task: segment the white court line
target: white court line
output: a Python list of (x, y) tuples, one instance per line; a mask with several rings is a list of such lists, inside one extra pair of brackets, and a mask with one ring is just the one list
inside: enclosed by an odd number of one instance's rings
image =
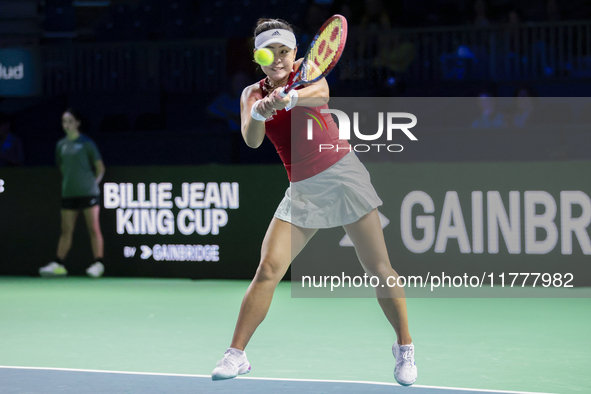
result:
[[(140, 372), (81, 369), (63, 368), (41, 367), (4, 366), (3, 366), (0, 366), (0, 369), (46, 370), (53, 371), (83, 372), (140, 375), (161, 376), (184, 377), (188, 377), (211, 378), (211, 375), (184, 374), (162, 373)], [(235, 379), (252, 380), (292, 381), (297, 382), (318, 382), (341, 383), (364, 384), (392, 386), (401, 386), (395, 383), (364, 381), (336, 380), (310, 379), (280, 378), (250, 377), (238, 377)], [(518, 391), (494, 390), (484, 389), (459, 388), (440, 386), (412, 385), (412, 387), (433, 389), (481, 392), (492, 393), (515, 394), (557, 394), (555, 393), (530, 392)]]

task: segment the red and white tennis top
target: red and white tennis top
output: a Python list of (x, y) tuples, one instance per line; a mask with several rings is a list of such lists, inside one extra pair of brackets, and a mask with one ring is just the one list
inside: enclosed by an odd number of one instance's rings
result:
[[(305, 107), (297, 106), (289, 111), (280, 110), (265, 121), (265, 133), (274, 145), (286, 169), (290, 182), (297, 182), (316, 175), (330, 167), (351, 151), (349, 140), (339, 140), (339, 130), (331, 115), (321, 113), (321, 109), (328, 109), (328, 104), (317, 107)], [(313, 139), (309, 141), (307, 137), (308, 119), (315, 118), (320, 121), (313, 120)], [(268, 92), (265, 86), (265, 78), (259, 82), (263, 96), (267, 96)], [(332, 149), (320, 149), (320, 144), (333, 145)], [(293, 72), (289, 79), (293, 77)]]

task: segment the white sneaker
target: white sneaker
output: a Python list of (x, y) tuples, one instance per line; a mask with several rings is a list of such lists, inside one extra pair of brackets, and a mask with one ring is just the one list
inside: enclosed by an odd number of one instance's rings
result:
[(247, 359), (245, 352), (234, 348), (229, 348), (225, 353), (223, 358), (217, 362), (217, 367), (212, 372), (212, 381), (230, 379), (242, 374), (250, 373), (251, 367)]
[(65, 267), (62, 265), (56, 262), (50, 262), (49, 264), (39, 269), (39, 274), (43, 277), (62, 277), (67, 275), (67, 271)]
[(94, 278), (98, 278), (102, 276), (104, 272), (104, 265), (100, 262), (96, 262), (90, 266), (86, 271), (87, 275)]
[(400, 385), (407, 386), (414, 384), (417, 378), (417, 369), (414, 358), (414, 346), (412, 343), (409, 345), (400, 345), (396, 342), (391, 349), (396, 360), (396, 364), (394, 374), (395, 379)]

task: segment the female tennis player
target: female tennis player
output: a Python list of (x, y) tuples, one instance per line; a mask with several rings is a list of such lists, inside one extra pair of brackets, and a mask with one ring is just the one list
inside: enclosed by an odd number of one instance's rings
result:
[(105, 169), (100, 153), (94, 142), (88, 137), (80, 132), (81, 118), (77, 111), (69, 109), (62, 114), (62, 126), (66, 136), (56, 143), (56, 162), (62, 174), (61, 231), (56, 256), (52, 262), (39, 269), (40, 275), (46, 277), (67, 276), (67, 271), (63, 263), (71, 247), (74, 229), (79, 212), (83, 211), (91, 241), (94, 258), (94, 262), (86, 271), (88, 276), (97, 278), (103, 275), (104, 271), (103, 258), (103, 239), (99, 223), (99, 208), (100, 196), (99, 184), (102, 179)]
[[(266, 316), (276, 287), (291, 263), (318, 229), (342, 226), (353, 242), (360, 262), (367, 273), (378, 277), (383, 284), (389, 276), (398, 277), (390, 263), (377, 210), (382, 203), (371, 184), (368, 172), (350, 149), (348, 140), (338, 140), (338, 129), (330, 115), (324, 116), (328, 126), (321, 138), (322, 142), (343, 148), (332, 154), (318, 151), (318, 138), (314, 144), (306, 138), (305, 130), (293, 130), (290, 119), (292, 111), (297, 111), (298, 103), (317, 107), (317, 112), (328, 107), (329, 87), (324, 78), (299, 89), (293, 89), (287, 97), (280, 93), (302, 63), (303, 59), (295, 60), (297, 47), (293, 29), (286, 21), (275, 19), (259, 19), (255, 31), (255, 49), (268, 48), (275, 54), (273, 64), (261, 67), (267, 78), (244, 89), (241, 98), (241, 131), (246, 144), (253, 149), (259, 147), (266, 135), (274, 144), (288, 172), (290, 186), (275, 213), (263, 241), (259, 266), (243, 300), (231, 345), (212, 373), (212, 380), (230, 379), (251, 370), (244, 350), (256, 329)], [(387, 288), (377, 293), (379, 303), (398, 337), (392, 349), (396, 362), (394, 377), (401, 385), (411, 385), (416, 381), (417, 371), (414, 360), (414, 348), (408, 327), (407, 313), (403, 288)], [(302, 134), (301, 141), (291, 138)]]

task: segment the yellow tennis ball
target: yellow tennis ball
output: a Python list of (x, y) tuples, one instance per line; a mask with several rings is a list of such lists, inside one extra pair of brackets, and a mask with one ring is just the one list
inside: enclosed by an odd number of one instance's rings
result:
[(266, 48), (263, 48), (256, 50), (254, 54), (254, 58), (257, 63), (262, 66), (268, 66), (273, 63), (274, 59), (274, 56), (272, 51)]

